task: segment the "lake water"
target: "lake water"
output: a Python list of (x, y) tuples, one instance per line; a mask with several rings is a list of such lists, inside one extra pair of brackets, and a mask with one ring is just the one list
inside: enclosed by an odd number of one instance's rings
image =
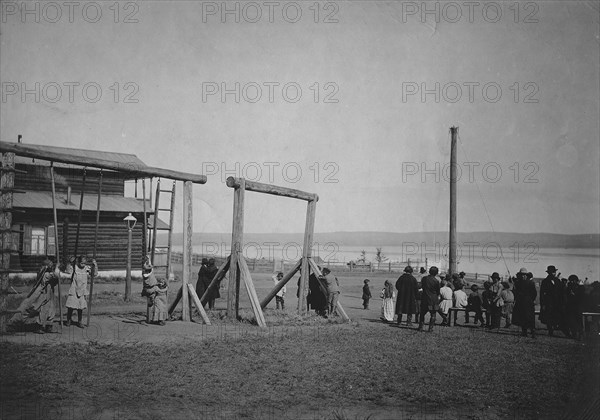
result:
[[(496, 244), (491, 243), (483, 245), (458, 246), (458, 270), (470, 273), (480, 273), (489, 274), (495, 271), (504, 276), (508, 271), (514, 275), (521, 267), (525, 267), (537, 277), (544, 277), (547, 265), (554, 265), (563, 276), (575, 274), (584, 279), (587, 277), (590, 281), (600, 280), (600, 248), (539, 248), (532, 246), (520, 246), (501, 248)], [(382, 268), (389, 263), (405, 263), (410, 259), (412, 266), (425, 265), (425, 258), (428, 266), (435, 265), (446, 270), (448, 266), (447, 246), (425, 246), (412, 243), (394, 247), (383, 247), (382, 252), (387, 259), (382, 264)], [(301, 257), (301, 244), (295, 243), (280, 244), (276, 243), (245, 243), (243, 252), (246, 257), (252, 259), (259, 259), (295, 261)], [(313, 256), (319, 256), (325, 261), (345, 263), (359, 259), (363, 248), (366, 252), (366, 259), (376, 265), (376, 251), (375, 247), (342, 246), (332, 243), (314, 243), (313, 248)], [(211, 255), (226, 256), (232, 252), (228, 244), (217, 244), (213, 242), (194, 247), (194, 253)], [(181, 251), (181, 247), (174, 247), (175, 250)]]

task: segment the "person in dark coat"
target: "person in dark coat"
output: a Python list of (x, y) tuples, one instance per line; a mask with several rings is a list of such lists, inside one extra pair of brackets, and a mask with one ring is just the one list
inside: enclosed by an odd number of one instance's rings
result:
[(482, 301), (482, 306), (486, 311), (485, 319), (486, 323), (485, 324), (485, 328), (492, 329), (493, 324), (492, 323), (492, 318), (494, 314), (494, 299), (495, 295), (491, 288), (491, 282), (486, 280), (483, 284), (484, 290), (481, 295)]
[(514, 281), (514, 288), (515, 306), (514, 306), (512, 323), (521, 327), (521, 335), (526, 337), (528, 328), (531, 332), (532, 338), (535, 338), (535, 300), (537, 296), (537, 289), (532, 279), (533, 275), (528, 272), (526, 268), (521, 268)]
[(397, 324), (401, 324), (402, 320), (403, 314), (407, 314), (407, 326), (412, 326), (412, 317), (416, 310), (416, 301), (418, 289), (418, 283), (416, 279), (412, 274), (414, 269), (410, 266), (404, 268), (404, 272), (398, 279), (395, 285), (398, 292), (396, 304)]
[(555, 329), (560, 328), (564, 330), (567, 336), (568, 332), (564, 327), (564, 289), (562, 281), (556, 275), (557, 270), (555, 266), (551, 265), (547, 269), (548, 276), (541, 282), (540, 289), (540, 310), (539, 321), (546, 325), (550, 336), (552, 336)]
[(475, 319), (474, 323), (480, 322), (480, 326), (484, 328), (485, 324), (482, 313), (482, 299), (478, 292), (478, 285), (474, 283), (471, 287), (472, 293), (468, 296), (467, 305), (465, 309), (465, 322), (469, 324), (469, 313), (473, 311), (475, 315)]
[(201, 265), (198, 274), (196, 286), (196, 293), (199, 299), (201, 299), (204, 294), (206, 290), (205, 282), (206, 272), (206, 266), (208, 262), (208, 258), (202, 258), (201, 263)]
[(369, 310), (369, 302), (372, 296), (369, 285), (369, 279), (365, 279), (364, 282), (362, 297), (363, 303), (363, 309), (367, 310), (368, 308)]
[(579, 340), (582, 338), (582, 314), (584, 307), (585, 291), (585, 287), (576, 275), (569, 275), (568, 282), (565, 291), (565, 299), (566, 305), (565, 310), (566, 320), (566, 324), (569, 333), (574, 339)]
[[(218, 269), (216, 266), (214, 258), (209, 258), (207, 262), (205, 274), (204, 279), (204, 287), (207, 291), (210, 284), (218, 271)], [(214, 309), (215, 299), (220, 298), (220, 294), (219, 290), (221, 285), (219, 283), (213, 290), (208, 299), (209, 309)]]
[(429, 276), (423, 277), (421, 281), (422, 291), (420, 314), (418, 331), (423, 331), (425, 313), (429, 312), (430, 316), (429, 327), (428, 331), (431, 332), (435, 324), (436, 314), (439, 309), (439, 304), (440, 284), (436, 277), (439, 271), (437, 267), (433, 266), (429, 269)]
[(307, 303), (309, 308), (315, 310), (316, 314), (325, 317), (327, 310), (327, 297), (323, 286), (317, 276), (312, 272), (309, 277), (309, 292), (307, 296)]

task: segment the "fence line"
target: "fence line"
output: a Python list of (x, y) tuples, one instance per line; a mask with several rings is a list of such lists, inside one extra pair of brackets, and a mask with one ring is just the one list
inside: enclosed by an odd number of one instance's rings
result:
[[(389, 262), (360, 264), (340, 262), (320, 262), (320, 267), (328, 267), (333, 272), (380, 273), (402, 273), (407, 265), (411, 265), (416, 273), (421, 266), (427, 268), (428, 261), (410, 260), (403, 262)], [(250, 271), (255, 272), (272, 272), (279, 270), (287, 271), (293, 267), (296, 261), (284, 262), (282, 267), (277, 261), (264, 259), (246, 259)], [(214, 258), (217, 266), (219, 266), (227, 258), (213, 255), (196, 254), (192, 254), (192, 265), (200, 266), (203, 258)], [(465, 277), (470, 280), (480, 281), (484, 281), (488, 279), (488, 274), (476, 273), (466, 273)], [(183, 253), (179, 252), (172, 252), (170, 261), (174, 264), (181, 264), (183, 261)], [(166, 255), (156, 254), (158, 258), (166, 258)]]

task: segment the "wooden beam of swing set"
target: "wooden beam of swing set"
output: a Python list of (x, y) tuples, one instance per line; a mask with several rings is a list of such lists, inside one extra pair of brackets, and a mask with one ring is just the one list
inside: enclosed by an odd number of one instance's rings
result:
[[(289, 188), (247, 180), (244, 180), (245, 186), (245, 190), (263, 193), (273, 195), (294, 198), (307, 201), (318, 201), (319, 198), (317, 194)], [(227, 186), (231, 188), (239, 188), (242, 184), (242, 178), (228, 177), (226, 181)]]
[[(207, 303), (209, 294), (215, 289), (219, 283), (225, 276), (229, 268), (230, 260), (230, 255), (223, 264), (222, 264), (213, 278), (208, 288), (200, 298), (201, 305), (205, 305)], [(168, 311), (169, 316), (172, 314), (182, 298), (182, 287), (180, 287), (177, 294)]]
[(258, 326), (262, 328), (267, 328), (266, 322), (262, 310), (256, 291), (254, 287), (250, 272), (244, 257), (240, 255), (238, 259), (238, 265), (240, 269), (240, 273), (245, 285)]
[(198, 184), (205, 184), (208, 178), (204, 175), (193, 174), (153, 167), (145, 166), (141, 166), (135, 163), (123, 163), (83, 156), (75, 156), (68, 154), (50, 151), (36, 145), (26, 145), (15, 143), (0, 141), (0, 153), (11, 152), (19, 156), (57, 162), (67, 164), (71, 164), (95, 168), (104, 169), (127, 173), (140, 178), (144, 177), (161, 177), (181, 181), (188, 181)]
[(290, 271), (286, 274), (284, 276), (267, 295), (262, 300), (260, 305), (262, 309), (266, 308), (266, 307), (276, 295), (289, 281), (297, 272), (301, 268), (302, 259), (299, 259)]

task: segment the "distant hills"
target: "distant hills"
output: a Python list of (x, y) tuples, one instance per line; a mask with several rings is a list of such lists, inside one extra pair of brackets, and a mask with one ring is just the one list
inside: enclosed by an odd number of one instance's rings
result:
[[(533, 243), (542, 248), (600, 248), (600, 234), (577, 234), (573, 235), (545, 233), (479, 232), (463, 232), (457, 234), (459, 244), (472, 243), (482, 244), (494, 243), (504, 247), (509, 247), (516, 243), (520, 244)], [(431, 245), (438, 243), (443, 246), (448, 243), (448, 232), (414, 232), (406, 233), (384, 232), (331, 232), (327, 233), (315, 233), (313, 241), (322, 244), (333, 242), (340, 246), (374, 247), (397, 246), (408, 243), (413, 243)], [(255, 242), (261, 244), (272, 242), (283, 244), (293, 242), (303, 244), (303, 233), (282, 234), (274, 233), (244, 233), (244, 242)], [(199, 245), (203, 243), (212, 242), (229, 244), (231, 240), (231, 233), (193, 233), (193, 245)], [(173, 233), (173, 240), (175, 245), (181, 245), (183, 238), (183, 233)], [(164, 234), (157, 238), (162, 245), (166, 244), (166, 235)]]

